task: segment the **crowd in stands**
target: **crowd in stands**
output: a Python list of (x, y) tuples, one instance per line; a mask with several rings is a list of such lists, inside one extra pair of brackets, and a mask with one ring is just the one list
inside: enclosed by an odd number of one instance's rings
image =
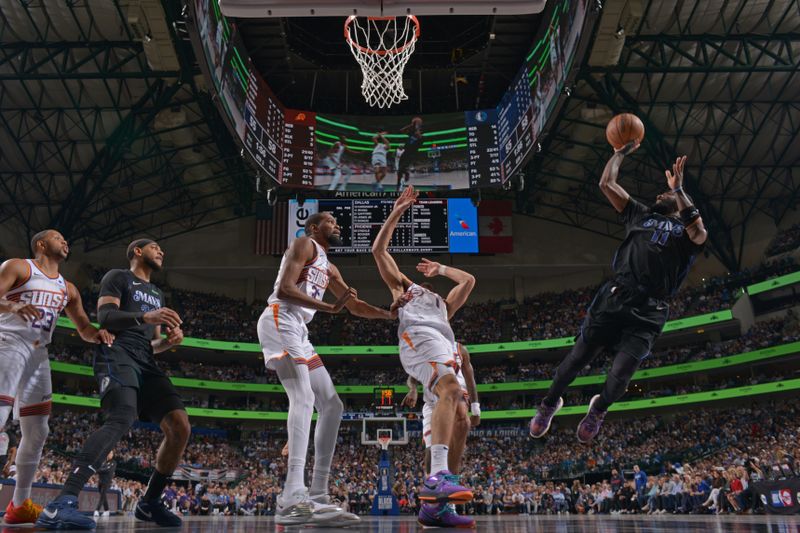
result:
[[(598, 438), (590, 445), (578, 445), (574, 435), (575, 420), (556, 419), (548, 436), (539, 442), (529, 439), (522, 420), (501, 426), (484, 424), (471, 432), (461, 474), (463, 482), (474, 488), (476, 499), (463, 510), (474, 514), (521, 513), (716, 513), (752, 511), (757, 504), (749, 487), (754, 481), (798, 475), (800, 412), (793, 402), (777, 401), (723, 409), (696, 409), (655, 416), (618, 416), (606, 422)], [(235, 443), (222, 436), (193, 434), (185, 456), (186, 463), (203, 468), (226, 467), (243, 473), (238, 482), (202, 484), (179, 482), (167, 491), (165, 497), (175, 509), (188, 514), (272, 514), (287, 465), (280, 452), (286, 438), (281, 429), (251, 433)], [(360, 427), (343, 423), (331, 477), (331, 494), (359, 515), (368, 513), (376, 491), (378, 448), (360, 445)], [(60, 412), (53, 416), (48, 446), (36, 480), (61, 484), (69, 467), (69, 459), (97, 424), (97, 416), (84, 413)], [(138, 427), (130, 431), (115, 450), (119, 466), (116, 487), (123, 492), (123, 503), (129, 510), (143, 489), (141, 484), (150, 470), (161, 434), (148, 427)], [(423, 476), (421, 459), (424, 451), (417, 430), (407, 446), (393, 446), (394, 490), (405, 513), (419, 509), (418, 495)], [(635, 466), (647, 473), (634, 478)]]
[(777, 234), (767, 248), (765, 255), (769, 257), (796, 250), (800, 247), (800, 223), (797, 223)]
[[(745, 370), (743, 375), (717, 374), (706, 374), (699, 376), (681, 376), (668, 382), (634, 381), (625, 396), (626, 401), (680, 395), (698, 392), (728, 389), (742, 386), (776, 382), (789, 378), (798, 364), (785, 368), (773, 365), (760, 368), (756, 371)], [(223, 396), (209, 392), (181, 388), (181, 398), (186, 406), (207, 409), (224, 409), (244, 411), (269, 411), (288, 412), (288, 398), (282, 393), (268, 394)], [(486, 411), (536, 408), (546, 389), (537, 389), (481, 396), (482, 409)], [(371, 415), (374, 409), (374, 400), (371, 395), (342, 396), (345, 416)], [(563, 395), (567, 405), (587, 405), (593, 396), (601, 391), (603, 385), (592, 386), (570, 389)], [(92, 380), (77, 382), (57, 383), (58, 392), (86, 397), (97, 397), (96, 386)], [(401, 411), (419, 413), (422, 407), (421, 401), (415, 408)]]
[[(800, 340), (800, 322), (796, 314), (789, 310), (784, 317), (757, 322), (744, 334), (736, 338), (717, 342), (709, 341), (656, 351), (642, 362), (640, 368), (645, 369), (709, 359), (716, 359)], [(232, 364), (228, 362), (215, 364), (181, 360), (171, 363), (161, 361), (162, 366), (171, 376), (230, 382), (278, 384), (276, 373), (266, 370), (260, 359), (255, 358), (252, 364)], [(479, 354), (472, 358), (477, 383), (484, 384), (506, 382), (550, 380), (559, 360), (521, 362), (515, 359), (506, 360), (500, 364), (483, 364), (486, 356)], [(405, 383), (405, 376), (392, 368), (373, 369), (329, 362), (328, 368), (335, 385), (375, 384), (380, 385), (399, 385)], [(91, 349), (80, 347), (56, 344), (51, 349), (51, 354), (56, 360), (90, 365), (92, 361)], [(578, 375), (589, 375), (602, 373), (610, 360), (608, 356), (600, 355)], [(208, 405), (201, 402), (189, 405), (221, 408), (222, 403)], [(224, 399), (217, 400), (224, 403)]]
[[(527, 298), (521, 302), (503, 301), (469, 303), (451, 321), (457, 338), (468, 344), (549, 339), (574, 336), (597, 288), (586, 287), (581, 289), (539, 294)], [(167, 297), (167, 303), (181, 315), (184, 321), (182, 327), (186, 336), (238, 342), (257, 342), (256, 325), (265, 302), (259, 301), (249, 305), (241, 300), (219, 295), (177, 289), (162, 285)], [(772, 277), (795, 271), (797, 266), (793, 258), (788, 257), (731, 274), (707, 279), (700, 286), (686, 287), (670, 300), (670, 320), (730, 308), (739, 289), (747, 285)], [(384, 345), (396, 343), (396, 322), (362, 320), (345, 313), (335, 315), (319, 313), (309, 325), (310, 339), (317, 345)], [(84, 288), (83, 301), (91, 317), (95, 315), (96, 291), (103, 272), (95, 267), (93, 274), (95, 285), (91, 290)]]

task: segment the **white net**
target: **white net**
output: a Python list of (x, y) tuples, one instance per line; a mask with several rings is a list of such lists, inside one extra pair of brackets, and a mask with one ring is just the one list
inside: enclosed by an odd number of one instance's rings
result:
[(367, 102), (374, 107), (387, 108), (409, 98), (403, 87), (403, 72), (410, 56), (413, 52), (420, 33), (419, 23), (416, 17), (409, 15), (402, 17), (377, 17), (359, 18), (351, 15), (345, 22), (345, 37), (354, 56), (360, 65), (363, 75), (362, 92)]

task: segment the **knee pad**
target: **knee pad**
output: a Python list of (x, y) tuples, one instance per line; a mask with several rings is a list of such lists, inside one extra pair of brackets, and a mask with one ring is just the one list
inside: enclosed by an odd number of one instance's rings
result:
[(33, 416), (25, 416), (20, 418), (20, 427), (22, 436), (16, 457), (16, 461), (20, 464), (29, 464), (38, 463), (49, 432), (49, 427), (48, 422), (49, 416), (45, 415), (35, 415)]
[(313, 413), (314, 407), (314, 395), (309, 390), (309, 394), (299, 395), (289, 395), (289, 409), (297, 409), (308, 412)]
[(138, 417), (137, 408), (131, 405), (123, 403), (112, 405), (106, 410), (104, 426), (111, 428), (114, 432), (117, 439), (121, 438), (131, 427)]
[(323, 411), (327, 414), (337, 415), (340, 416), (344, 409), (343, 403), (339, 396), (336, 395), (323, 402), (322, 410), (318, 409), (318, 411)]

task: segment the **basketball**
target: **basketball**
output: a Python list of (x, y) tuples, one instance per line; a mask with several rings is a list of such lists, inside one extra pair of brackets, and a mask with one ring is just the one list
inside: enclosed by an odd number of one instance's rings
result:
[(608, 142), (615, 150), (619, 150), (628, 143), (635, 140), (640, 143), (643, 140), (645, 132), (642, 121), (635, 115), (628, 113), (623, 113), (613, 117), (606, 127), (606, 137)]

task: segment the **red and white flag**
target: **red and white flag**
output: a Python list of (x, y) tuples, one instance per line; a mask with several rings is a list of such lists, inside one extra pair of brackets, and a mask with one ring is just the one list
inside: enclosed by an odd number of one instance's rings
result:
[(512, 214), (512, 202), (507, 200), (483, 200), (478, 207), (479, 225), (479, 253), (513, 253)]
[(279, 255), (285, 252), (287, 245), (288, 207), (286, 202), (278, 202), (271, 209), (271, 214), (269, 209), (265, 209), (263, 214), (257, 213), (254, 251), (256, 255)]

